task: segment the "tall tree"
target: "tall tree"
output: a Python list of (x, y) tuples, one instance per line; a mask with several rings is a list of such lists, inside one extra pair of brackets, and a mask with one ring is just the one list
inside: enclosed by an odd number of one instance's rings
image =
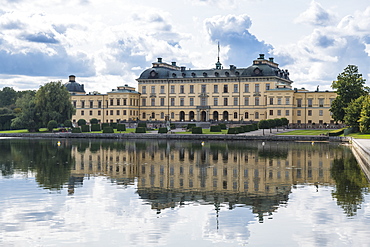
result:
[(362, 78), (362, 74), (358, 74), (358, 67), (354, 65), (348, 65), (344, 70), (344, 71), (337, 76), (337, 80), (333, 82), (331, 87), (336, 90), (337, 96), (335, 100), (332, 103), (330, 110), (333, 114), (332, 115), (333, 119), (337, 122), (339, 121), (342, 122), (344, 121), (345, 113), (345, 108), (349, 105), (351, 101), (358, 98), (366, 93), (364, 86), (366, 80)]
[(14, 129), (21, 129), (25, 128), (32, 132), (37, 131), (40, 127), (39, 113), (36, 110), (35, 97), (33, 93), (29, 93), (24, 95), (17, 99), (15, 106), (21, 109), (21, 112), (17, 114), (16, 118), (12, 120), (11, 127)]
[(65, 120), (70, 120), (75, 110), (70, 100), (70, 95), (68, 91), (65, 87), (60, 81), (48, 83), (40, 87), (36, 94), (36, 102), (35, 100), (37, 110), (40, 114), (42, 126), (46, 126), (50, 120), (54, 120), (58, 123), (64, 123)]
[(16, 99), (17, 97), (17, 93), (13, 88), (9, 87), (5, 87), (1, 90), (0, 91), (0, 107), (7, 107), (12, 105), (15, 104)]
[(368, 97), (364, 97), (364, 98), (361, 111), (361, 115), (359, 121), (360, 132), (361, 131), (363, 133), (368, 131), (370, 127), (370, 96), (366, 96)]
[(355, 127), (359, 127), (359, 120), (361, 115), (361, 111), (363, 106), (363, 103), (367, 96), (365, 96), (365, 95), (353, 100), (349, 103), (348, 107), (344, 109), (345, 111), (344, 121), (348, 126)]

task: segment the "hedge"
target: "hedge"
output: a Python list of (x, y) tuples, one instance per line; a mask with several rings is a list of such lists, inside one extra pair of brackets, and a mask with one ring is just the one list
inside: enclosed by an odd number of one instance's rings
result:
[(102, 129), (104, 129), (106, 127), (110, 127), (109, 123), (102, 123), (101, 128)]
[(202, 127), (193, 127), (191, 130), (192, 134), (203, 134), (202, 129)]
[(329, 136), (338, 136), (344, 133), (344, 129), (337, 129), (339, 130), (335, 130), (328, 133)]
[(137, 127), (135, 131), (135, 133), (146, 133), (146, 127)]
[(210, 127), (210, 132), (221, 132), (221, 126), (217, 125), (213, 126)]
[(114, 129), (110, 126), (105, 127), (103, 129), (103, 133), (114, 133)]
[[(146, 122), (139, 122), (137, 127), (142, 127), (146, 128), (147, 127)], [(145, 132), (144, 131), (144, 133), (145, 133)]]
[(158, 133), (167, 133), (168, 131), (168, 130), (165, 126), (164, 128), (160, 128), (158, 129)]
[(117, 123), (110, 123), (110, 127), (114, 128), (112, 129), (117, 129)]
[(91, 124), (91, 131), (101, 131), (101, 127), (100, 124)]
[(81, 133), (81, 128), (79, 127), (74, 127), (76, 128), (72, 128), (72, 133)]
[(126, 131), (126, 125), (124, 124), (117, 124), (117, 131)]
[(90, 126), (88, 125), (82, 125), (81, 128), (81, 132), (90, 132)]
[(229, 128), (227, 134), (239, 134), (239, 129), (237, 128)]
[(190, 123), (191, 124), (187, 124), (186, 130), (187, 129), (191, 130), (193, 127), (196, 127), (196, 124)]
[(220, 126), (222, 130), (226, 130), (227, 128), (226, 124), (224, 123), (219, 123), (218, 125)]

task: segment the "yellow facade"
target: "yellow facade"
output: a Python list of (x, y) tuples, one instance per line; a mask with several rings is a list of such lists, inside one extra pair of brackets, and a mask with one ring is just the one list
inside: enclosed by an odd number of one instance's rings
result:
[[(120, 87), (106, 94), (82, 93), (83, 87), (75, 91), (71, 90), (71, 99), (76, 109), (76, 113), (73, 117), (73, 122), (83, 119), (88, 121), (93, 118), (97, 118), (101, 122), (131, 121), (139, 119), (143, 121), (150, 120), (163, 121), (167, 120), (176, 121), (258, 121), (264, 119), (287, 118), (292, 127), (299, 128), (335, 128), (334, 122), (329, 111), (331, 103), (336, 98), (336, 93), (331, 91), (310, 91), (303, 89), (292, 88), (292, 83), (287, 70), (281, 70), (271, 57), (267, 61), (262, 53), (248, 68), (237, 68), (231, 64), (229, 69), (222, 68), (220, 62), (216, 63), (216, 68), (203, 70), (192, 70), (177, 66), (175, 62), (171, 64), (164, 63), (161, 58), (154, 62), (152, 67), (142, 72), (138, 80), (138, 93), (134, 88), (126, 86)], [(74, 76), (68, 86), (73, 89), (75, 85)]]

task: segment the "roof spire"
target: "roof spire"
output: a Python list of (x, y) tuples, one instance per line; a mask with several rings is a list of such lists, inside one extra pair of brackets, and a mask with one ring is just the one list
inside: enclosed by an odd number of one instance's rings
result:
[(220, 62), (220, 56), (219, 58), (220, 52), (220, 46), (218, 41), (218, 56), (217, 63), (214, 65), (216, 65), (216, 69), (222, 69), (222, 64)]

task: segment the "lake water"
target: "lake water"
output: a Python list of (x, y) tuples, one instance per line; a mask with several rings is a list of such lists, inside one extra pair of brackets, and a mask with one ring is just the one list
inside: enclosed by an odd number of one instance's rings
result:
[(193, 246), (370, 246), (370, 199), (368, 193), (369, 184), (348, 147), (333, 143), (265, 142), (199, 142), (102, 140), (32, 139), (0, 139), (0, 246)]

